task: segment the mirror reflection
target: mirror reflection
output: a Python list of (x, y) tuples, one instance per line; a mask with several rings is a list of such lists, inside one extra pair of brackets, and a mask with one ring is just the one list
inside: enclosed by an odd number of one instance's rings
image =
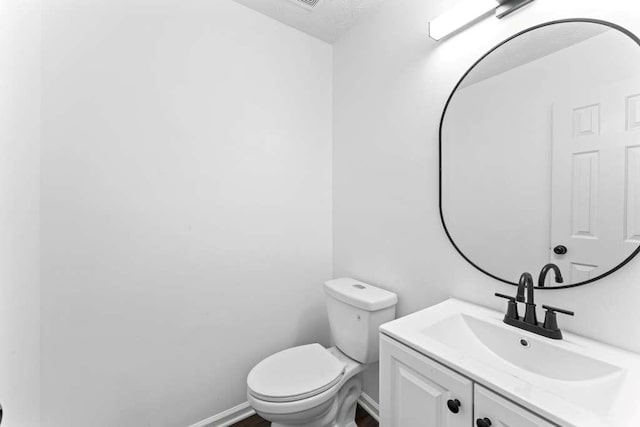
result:
[[(560, 267), (567, 286), (595, 280), (615, 270), (636, 254), (640, 243), (640, 47), (634, 38), (620, 29), (597, 22), (559, 22), (532, 29), (502, 44), (476, 64), (460, 82), (446, 107), (441, 128), (441, 206), (444, 224), (453, 243), (465, 258), (484, 272), (506, 282), (515, 283), (522, 272), (538, 273), (543, 265), (552, 262)], [(549, 276), (545, 286), (557, 286)]]

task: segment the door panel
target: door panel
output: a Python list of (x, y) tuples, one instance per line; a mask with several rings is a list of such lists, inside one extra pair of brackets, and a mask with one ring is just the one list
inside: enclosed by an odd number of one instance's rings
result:
[[(472, 385), (471, 381), (424, 356), (381, 334), (380, 373), (380, 409), (381, 425), (387, 427), (469, 427), (473, 419)], [(459, 413), (454, 413), (448, 408), (447, 401), (456, 399), (460, 402)]]
[[(625, 238), (627, 242), (640, 243), (640, 146), (627, 147), (626, 160), (626, 174), (625, 178), (626, 200), (626, 205), (624, 222), (625, 230)], [(640, 114), (640, 107), (638, 111)]]
[(0, 112), (0, 404), (4, 411), (1, 427), (40, 427), (40, 326), (40, 244), (40, 159), (41, 135), (40, 118), (42, 95), (40, 84), (42, 77), (42, 9), (40, 0), (0, 0)]

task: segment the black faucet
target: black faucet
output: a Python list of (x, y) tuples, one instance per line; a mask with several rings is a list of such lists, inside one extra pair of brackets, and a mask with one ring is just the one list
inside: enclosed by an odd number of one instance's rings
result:
[(549, 271), (553, 270), (555, 274), (555, 283), (563, 283), (563, 278), (560, 270), (557, 265), (552, 263), (548, 263), (541, 269), (538, 280), (538, 287), (544, 287), (545, 285), (546, 277)]
[[(532, 275), (526, 271), (520, 276), (516, 298), (498, 293), (494, 295), (509, 300), (507, 313), (504, 317), (504, 323), (546, 337), (554, 339), (562, 339), (562, 333), (557, 324), (556, 313), (560, 313), (573, 316), (573, 312), (545, 305), (542, 306), (546, 311), (544, 324), (537, 321), (536, 308), (534, 301), (534, 283)], [(553, 269), (556, 275), (556, 281), (562, 284), (562, 277), (558, 267), (554, 264), (548, 264), (543, 267), (538, 283), (544, 283), (546, 275), (550, 269)], [(520, 318), (517, 307), (517, 302), (526, 302), (526, 309), (524, 318)], [(525, 301), (525, 288), (527, 292), (527, 297)]]

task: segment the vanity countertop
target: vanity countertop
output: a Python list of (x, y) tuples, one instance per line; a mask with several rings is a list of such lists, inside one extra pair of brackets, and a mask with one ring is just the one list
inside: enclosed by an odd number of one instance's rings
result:
[(640, 426), (640, 355), (626, 351), (566, 332), (563, 340), (552, 340), (503, 324), (503, 313), (456, 299), (449, 300), (382, 325), (379, 331), (390, 337), (491, 389), (518, 404), (561, 426), (588, 427), (592, 426), (631, 427)]

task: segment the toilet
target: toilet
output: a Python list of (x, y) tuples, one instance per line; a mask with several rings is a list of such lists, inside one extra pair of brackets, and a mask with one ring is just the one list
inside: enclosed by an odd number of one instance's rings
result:
[(362, 386), (362, 372), (372, 363), (378, 360), (379, 353), (378, 326), (395, 319), (396, 294), (349, 278), (341, 278), (326, 282), (324, 288), (331, 332), (335, 347), (326, 348), (317, 343), (290, 348), (272, 355), (258, 363), (250, 372), (247, 379), (247, 394), (249, 403), (261, 417), (271, 422), (273, 427), (296, 426), (303, 427), (356, 427), (355, 410)]

